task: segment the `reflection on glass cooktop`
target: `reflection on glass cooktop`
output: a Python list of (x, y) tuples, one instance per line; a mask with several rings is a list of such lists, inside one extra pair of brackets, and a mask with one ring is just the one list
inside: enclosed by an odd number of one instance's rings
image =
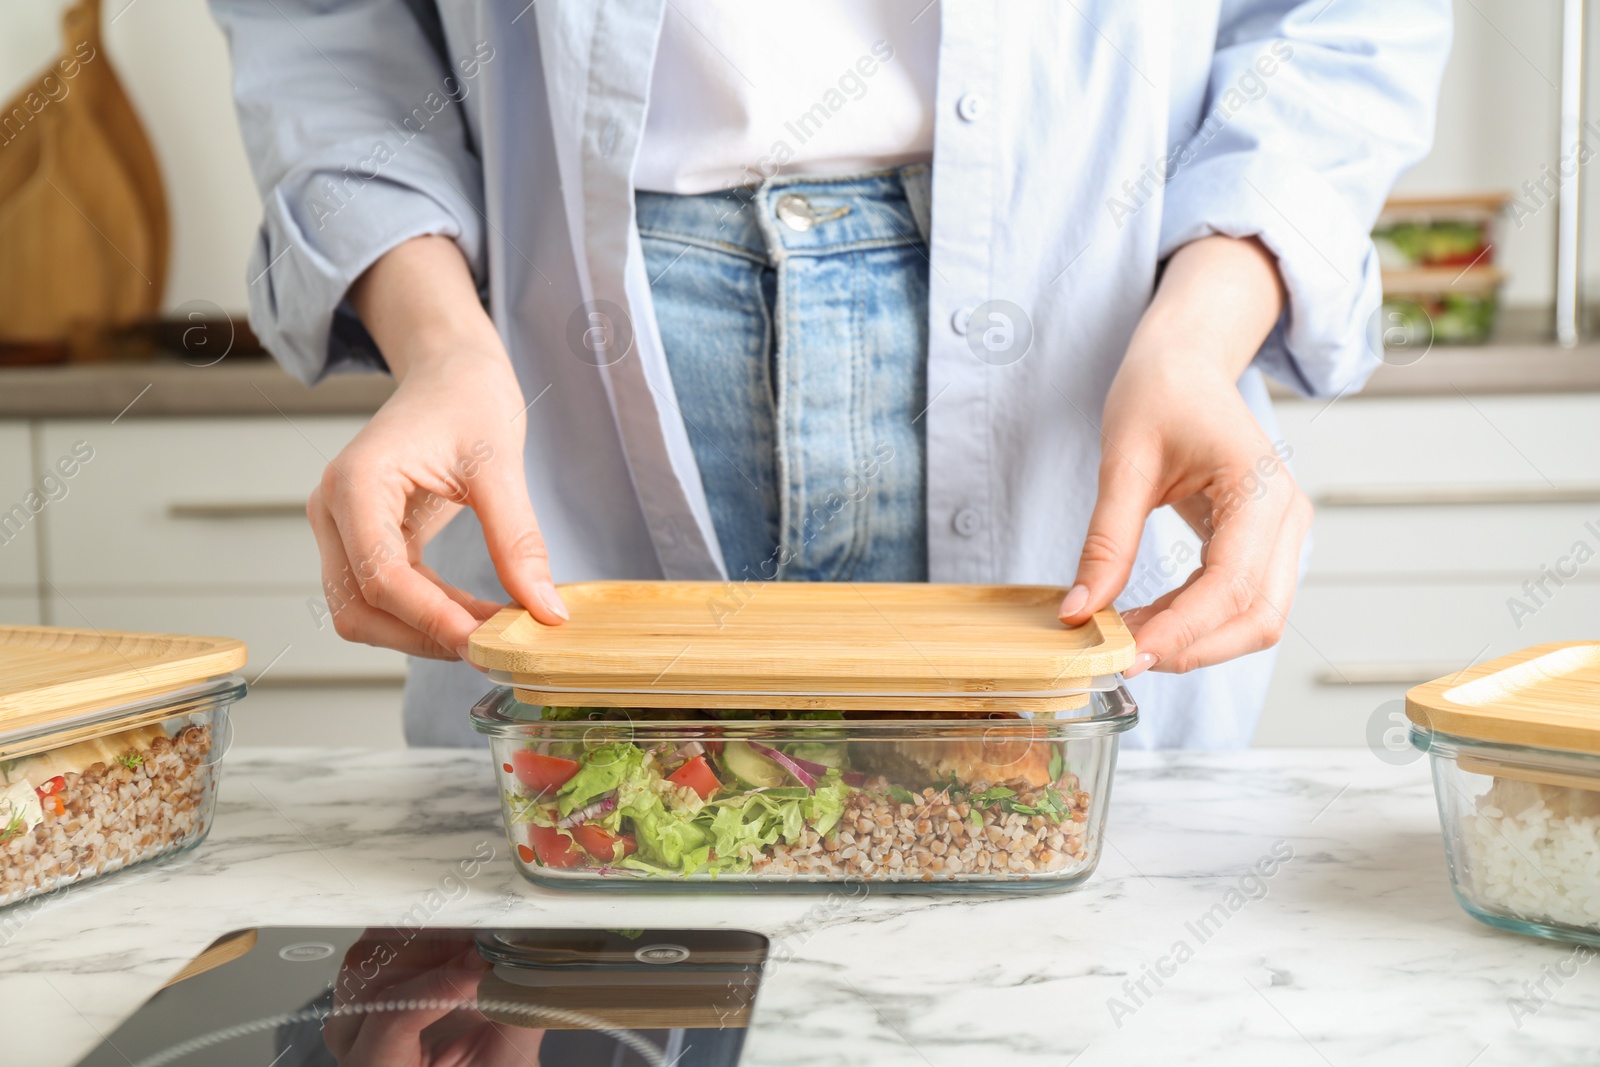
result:
[(82, 1061), (80, 1067), (240, 1067), (423, 1067), (446, 1064), (464, 1067), (735, 1067), (767, 952), (767, 938), (751, 932), (670, 930), (341, 928), (303, 927), (244, 929), (218, 939)]

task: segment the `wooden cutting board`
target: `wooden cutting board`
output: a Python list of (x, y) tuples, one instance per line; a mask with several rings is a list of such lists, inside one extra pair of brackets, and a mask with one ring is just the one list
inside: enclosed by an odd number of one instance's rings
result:
[(130, 324), (156, 313), (161, 305), (169, 253), (169, 218), (155, 153), (112, 66), (101, 36), (101, 0), (80, 0), (64, 13), (64, 44), (59, 58), (0, 110), (0, 342), (27, 344), (59, 343), (79, 335)]
[(1062, 710), (1084, 705), (1089, 678), (1125, 670), (1136, 654), (1133, 639), (1114, 610), (1101, 611), (1085, 626), (1067, 627), (1056, 614), (1066, 590), (1051, 586), (772, 582), (742, 586), (692, 582), (588, 582), (560, 587), (572, 619), (562, 626), (544, 627), (520, 608), (505, 609), (483, 625), (468, 642), (472, 662), (510, 676), (522, 700), (556, 706), (723, 707), (767, 708), (826, 707), (842, 710)]

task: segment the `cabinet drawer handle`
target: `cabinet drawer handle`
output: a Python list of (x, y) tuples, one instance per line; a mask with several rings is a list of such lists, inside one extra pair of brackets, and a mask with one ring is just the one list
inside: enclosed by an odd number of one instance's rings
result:
[(236, 502), (175, 502), (168, 505), (166, 514), (170, 519), (181, 520), (190, 519), (213, 520), (305, 518), (306, 504), (302, 501), (270, 501), (250, 502), (240, 501)]
[(1436, 662), (1352, 663), (1331, 665), (1328, 669), (1317, 672), (1314, 677), (1317, 686), (1342, 688), (1352, 685), (1418, 685), (1463, 671), (1461, 662)]
[(1320, 507), (1392, 507), (1478, 505), (1531, 505), (1600, 502), (1600, 486), (1595, 485), (1561, 486), (1439, 486), (1417, 487), (1330, 488), (1318, 494), (1314, 502)]

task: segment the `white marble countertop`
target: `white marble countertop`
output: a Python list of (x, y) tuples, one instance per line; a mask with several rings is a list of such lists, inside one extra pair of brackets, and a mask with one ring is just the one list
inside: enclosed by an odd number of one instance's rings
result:
[[(258, 924), (393, 924), (487, 842), (498, 854), (431, 921), (440, 925), (745, 927), (770, 935), (773, 949), (746, 1048), (745, 1064), (1057, 1067), (1198, 1062), (1478, 1067), (1594, 1063), (1600, 1054), (1600, 965), (1586, 966), (1557, 986), (1545, 974), (1573, 956), (1573, 948), (1493, 931), (1469, 919), (1451, 899), (1425, 760), (1393, 768), (1364, 751), (1259, 751), (1225, 754), (1126, 754), (1117, 778), (1106, 853), (1097, 874), (1077, 891), (1028, 897), (879, 895), (847, 900), (816, 895), (565, 895), (526, 885), (509, 862), (484, 753), (237, 750), (229, 754), (214, 831), (192, 854), (0, 913), (0, 1061), (22, 1067), (72, 1064), (206, 943), (225, 931)], [(1230, 896), (1250, 868), (1274, 849), (1293, 856), (1250, 897)], [(1534, 1013), (1515, 1019), (1509, 1002), (1543, 979), (1550, 995)], [(1196, 924), (1220, 902), (1228, 918), (1202, 931)]]

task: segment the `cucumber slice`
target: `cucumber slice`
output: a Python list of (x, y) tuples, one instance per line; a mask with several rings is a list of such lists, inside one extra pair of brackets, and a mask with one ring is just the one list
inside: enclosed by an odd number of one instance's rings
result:
[(792, 778), (783, 768), (750, 747), (749, 743), (730, 739), (723, 747), (722, 760), (727, 771), (747, 786), (759, 788), (774, 788), (792, 784)]
[(832, 768), (842, 768), (845, 760), (846, 741), (809, 741), (786, 744), (782, 750), (787, 755)]

